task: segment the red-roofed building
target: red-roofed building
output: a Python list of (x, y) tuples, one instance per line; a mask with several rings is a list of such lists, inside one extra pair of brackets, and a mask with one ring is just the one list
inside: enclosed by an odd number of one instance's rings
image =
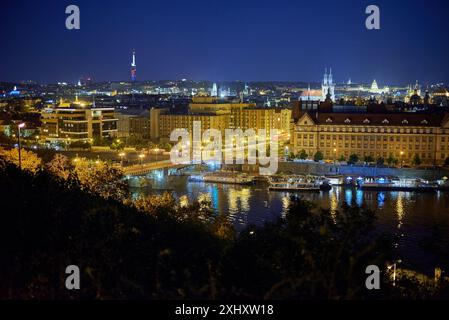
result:
[(313, 111), (303, 110), (299, 114), (294, 126), (293, 143), (294, 152), (299, 153), (303, 148), (311, 157), (318, 151), (322, 152), (325, 159), (335, 160), (343, 157), (347, 160), (351, 154), (357, 154), (361, 160), (366, 156), (370, 156), (374, 159), (381, 158), (386, 159), (391, 156), (404, 163), (410, 163), (417, 154), (424, 164), (442, 164), (449, 155), (449, 113), (445, 112), (423, 113), (403, 113), (331, 112), (324, 112), (320, 110)]

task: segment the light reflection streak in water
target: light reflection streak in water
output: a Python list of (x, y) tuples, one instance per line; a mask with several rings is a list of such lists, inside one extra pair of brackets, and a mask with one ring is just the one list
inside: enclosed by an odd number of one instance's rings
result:
[[(400, 251), (413, 253), (410, 259), (415, 259), (417, 254), (423, 256), (418, 262), (423, 264), (425, 268), (433, 266), (431, 262), (434, 257), (421, 251), (419, 242), (424, 234), (431, 234), (433, 221), (437, 219), (442, 223), (449, 224), (449, 216), (447, 209), (449, 205), (449, 192), (428, 193), (375, 191), (358, 190), (335, 187), (330, 192), (310, 193), (301, 193), (300, 195), (303, 199), (311, 201), (319, 207), (330, 209), (331, 213), (340, 208), (344, 201), (375, 210), (377, 219), (375, 223), (381, 227), (379, 231), (402, 236), (396, 244)], [(154, 189), (149, 188), (133, 189), (133, 195), (162, 192), (163, 188), (172, 189), (177, 198), (186, 195), (192, 203), (200, 194), (205, 193), (209, 194), (212, 203), (212, 207), (216, 212), (228, 215), (237, 230), (242, 230), (246, 225), (251, 224), (261, 225), (265, 222), (275, 221), (278, 217), (285, 216), (288, 206), (291, 193), (277, 192), (270, 192), (265, 185), (244, 186), (201, 183), (189, 183), (185, 177), (175, 177), (159, 182), (160, 176), (150, 177)], [(404, 242), (404, 235), (408, 236)]]

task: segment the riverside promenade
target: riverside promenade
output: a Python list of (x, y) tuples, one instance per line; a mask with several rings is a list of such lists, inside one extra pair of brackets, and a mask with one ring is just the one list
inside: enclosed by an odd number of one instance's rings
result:
[(445, 176), (449, 177), (449, 167), (430, 169), (406, 168), (377, 167), (373, 166), (347, 165), (329, 164), (306, 162), (279, 162), (278, 173), (283, 174), (307, 174), (330, 175), (346, 175), (351, 176), (355, 175), (366, 176), (396, 176), (402, 178), (419, 178), (432, 180), (439, 179)]
[[(445, 177), (449, 177), (449, 167), (425, 168), (398, 168), (382, 166), (380, 167), (364, 165), (346, 165), (322, 163), (310, 162), (302, 162), (282, 161), (278, 163), (277, 174), (302, 174), (325, 175), (363, 176), (395, 176), (401, 178), (420, 178), (430, 180), (437, 180)], [(253, 175), (259, 175), (259, 170), (258, 165), (235, 165), (225, 165), (223, 169), (234, 171), (241, 171)]]

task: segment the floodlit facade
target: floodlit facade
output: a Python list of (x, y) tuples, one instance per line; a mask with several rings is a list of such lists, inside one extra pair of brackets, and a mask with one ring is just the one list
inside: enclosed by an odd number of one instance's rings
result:
[(381, 158), (386, 159), (391, 156), (403, 163), (411, 163), (416, 154), (425, 165), (442, 164), (449, 155), (449, 113), (438, 112), (422, 114), (418, 113), (346, 113), (301, 111), (299, 117), (294, 126), (293, 145), (295, 154), (304, 149), (311, 158), (318, 151), (322, 152), (325, 159), (334, 160), (343, 157), (347, 159), (352, 154), (357, 154), (360, 159), (366, 156), (370, 156), (374, 159)]
[(97, 137), (105, 138), (116, 136), (117, 130), (117, 123), (118, 119), (115, 117), (114, 108), (96, 108), (94, 104), (87, 104), (78, 100), (72, 103), (65, 103), (61, 101), (58, 106), (47, 108), (41, 112), (41, 121), (42, 123), (40, 131), (41, 137), (47, 141), (52, 142), (86, 141), (90, 141)]
[(208, 129), (217, 129), (221, 131), (224, 137), (225, 129), (235, 129), (239, 128), (243, 130), (250, 129), (266, 129), (269, 137), (272, 128), (279, 130), (285, 141), (290, 137), (291, 109), (269, 108), (261, 108), (252, 103), (242, 103), (231, 100), (222, 100), (216, 97), (196, 97), (189, 105), (189, 112), (185, 114), (169, 114), (166, 109), (150, 109), (151, 134), (153, 138), (156, 137), (164, 141), (169, 141), (171, 132), (176, 129), (181, 128), (192, 130), (194, 121), (201, 121), (202, 132)]

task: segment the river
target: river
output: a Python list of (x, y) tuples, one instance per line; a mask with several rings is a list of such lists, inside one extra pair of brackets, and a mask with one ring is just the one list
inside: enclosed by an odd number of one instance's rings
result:
[[(301, 193), (304, 199), (310, 200), (320, 207), (333, 210), (338, 209), (343, 202), (354, 203), (375, 210), (377, 218), (376, 222), (381, 231), (391, 235), (396, 235), (398, 240), (394, 245), (396, 249), (397, 258), (401, 260), (404, 267), (410, 267), (429, 274), (433, 273), (434, 268), (438, 266), (449, 271), (449, 266), (440, 260), (439, 256), (424, 246), (425, 241), (434, 234), (436, 226), (440, 227), (443, 237), (442, 241), (449, 241), (449, 192), (440, 192), (430, 193), (366, 191), (334, 187), (330, 191), (315, 193)], [(133, 195), (144, 195), (150, 193), (160, 193), (169, 188), (177, 198), (186, 198), (190, 201), (203, 197), (210, 199), (213, 209), (218, 212), (227, 214), (237, 230), (241, 230), (251, 224), (260, 225), (272, 221), (285, 214), (288, 204), (290, 193), (284, 192), (268, 191), (266, 185), (262, 184), (247, 186), (198, 182), (189, 182), (185, 176), (168, 176), (158, 169), (146, 178), (149, 183), (148, 188), (132, 188)]]

